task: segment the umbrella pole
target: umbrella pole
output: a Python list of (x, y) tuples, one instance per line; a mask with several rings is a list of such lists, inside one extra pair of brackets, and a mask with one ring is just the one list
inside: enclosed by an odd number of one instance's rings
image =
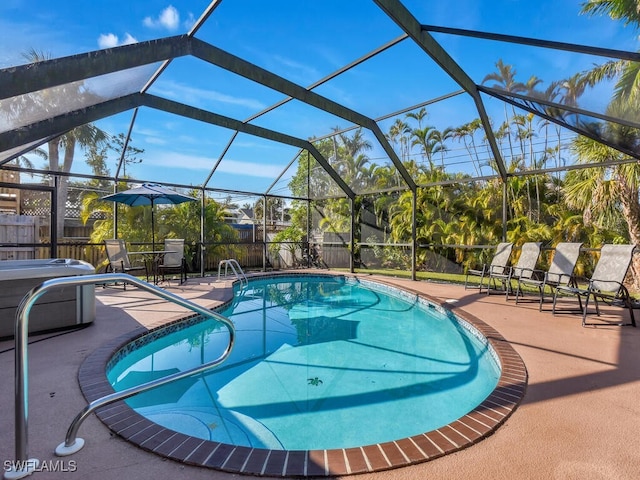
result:
[[(154, 209), (154, 200), (152, 196), (151, 201), (151, 213), (152, 235), (152, 251), (155, 251), (155, 232)], [(153, 274), (153, 279), (154, 285), (157, 285), (157, 270), (158, 270), (156, 254), (152, 254), (151, 267)]]
[(151, 213), (152, 233), (152, 251), (155, 251), (155, 232), (154, 211), (154, 200), (155, 199), (151, 198)]

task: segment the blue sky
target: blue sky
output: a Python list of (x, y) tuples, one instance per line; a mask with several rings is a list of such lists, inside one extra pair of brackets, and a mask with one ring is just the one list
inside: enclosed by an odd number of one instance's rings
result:
[[(224, 0), (196, 36), (203, 40), (305, 87), (402, 34), (399, 28), (370, 0), (292, 1)], [(26, 63), (22, 54), (32, 48), (57, 57), (185, 33), (209, 4), (204, 0), (80, 1), (5, 0), (0, 6), (0, 68)], [(421, 23), (516, 35), (632, 51), (638, 50), (638, 32), (608, 18), (579, 15), (581, 0), (463, 0), (455, 2), (408, 0), (404, 2)], [(386, 52), (314, 90), (373, 119), (460, 89), (417, 46), (406, 40)], [(230, 140), (232, 132), (143, 108), (139, 113), (133, 133), (134, 145), (145, 150), (144, 161), (126, 172), (136, 178), (199, 185), (204, 180)], [(282, 99), (283, 95), (190, 57), (175, 60), (149, 92), (241, 120)], [(603, 59), (579, 55), (440, 34), (433, 35), (478, 84), (486, 74), (494, 71), (498, 58), (515, 67), (520, 82), (535, 74), (546, 82), (566, 78)], [(231, 146), (209, 186), (263, 192), (297, 153), (297, 149), (241, 134)], [(349, 122), (293, 101), (253, 123), (305, 139), (330, 133), (333, 127), (348, 128)], [(477, 115), (469, 98), (465, 94), (429, 107), (428, 123), (441, 129), (473, 120)], [(135, 74), (94, 81), (93, 88), (116, 93), (137, 87)], [(131, 111), (97, 122), (98, 126), (113, 134), (128, 131)], [(602, 110), (606, 104), (607, 92), (593, 92), (587, 106)], [(378, 146), (368, 153), (378, 164), (388, 161)], [(86, 172), (82, 156), (77, 156), (73, 171)], [(489, 114), (503, 107), (487, 100)], [(386, 132), (393, 119), (380, 123)], [(115, 172), (115, 155), (108, 166)], [(286, 194), (284, 185), (275, 190)], [(147, 75), (153, 68), (140, 71)]]

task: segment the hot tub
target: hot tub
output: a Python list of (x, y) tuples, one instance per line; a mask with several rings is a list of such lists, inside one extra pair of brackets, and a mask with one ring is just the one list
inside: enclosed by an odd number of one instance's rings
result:
[[(60, 277), (87, 275), (95, 273), (95, 268), (87, 262), (71, 259), (39, 259), (35, 260), (16, 260), (0, 261), (0, 337), (8, 337), (14, 335), (17, 308), (21, 300), (31, 289), (47, 280)], [(46, 293), (39, 299), (30, 311), (29, 320), (29, 333), (53, 330), (91, 323), (95, 317), (95, 285), (90, 285), (60, 287)]]

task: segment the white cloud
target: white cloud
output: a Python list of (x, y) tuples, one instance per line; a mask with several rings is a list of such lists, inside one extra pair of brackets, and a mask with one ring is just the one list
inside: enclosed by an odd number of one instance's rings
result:
[(118, 36), (112, 33), (107, 34), (101, 34), (98, 38), (98, 44), (101, 49), (111, 48), (116, 47), (122, 45), (127, 45), (136, 43), (139, 41), (127, 32), (124, 37), (121, 41)]
[(204, 99), (216, 103), (220, 103), (244, 106), (253, 110), (260, 110), (265, 108), (265, 103), (250, 98), (236, 97), (212, 90), (195, 88), (190, 86), (171, 81), (159, 81), (154, 87), (153, 92), (185, 103), (196, 104), (200, 105)]
[[(216, 158), (185, 154), (176, 152), (162, 151), (163, 152), (154, 153), (147, 165), (149, 167), (168, 167), (195, 170), (210, 170), (214, 165), (217, 160)], [(239, 161), (224, 158), (220, 163), (217, 172), (253, 177), (268, 178), (275, 178), (283, 171), (281, 166)]]
[(114, 47), (118, 45), (118, 36), (112, 33), (108, 34), (101, 34), (98, 38), (98, 44), (101, 49), (110, 48)]
[(311, 78), (318, 78), (319, 74), (317, 70), (314, 65), (309, 64), (305, 64), (277, 54), (272, 56), (272, 59), (277, 63), (284, 66), (289, 70), (297, 72), (299, 76), (307, 76)]
[(121, 45), (127, 45), (137, 43), (138, 41), (137, 39), (128, 33), (125, 33), (125, 36), (121, 43)]
[(183, 25), (185, 29), (190, 30), (193, 26), (195, 24), (196, 20), (193, 14), (190, 11), (187, 17), (188, 18), (183, 21)]
[(164, 145), (168, 144), (168, 142), (165, 138), (157, 137), (152, 137), (148, 136), (150, 137), (145, 137), (145, 139), (146, 143), (154, 145)]
[(217, 170), (217, 171), (239, 175), (243, 175), (256, 177), (273, 178), (277, 177), (282, 171), (282, 167), (278, 165), (271, 165), (252, 162), (246, 162), (233, 160), (229, 160), (224, 157)]
[(173, 30), (177, 29), (180, 23), (180, 18), (178, 10), (171, 5), (170, 5), (161, 12), (157, 18), (153, 18), (149, 16), (144, 18), (143, 25), (150, 28)]

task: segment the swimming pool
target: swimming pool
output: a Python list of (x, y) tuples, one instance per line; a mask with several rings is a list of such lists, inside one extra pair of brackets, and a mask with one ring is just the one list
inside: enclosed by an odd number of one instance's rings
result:
[[(377, 470), (370, 446), (378, 447), (379, 454), (392, 445), (410, 444), (420, 454), (403, 453), (399, 461), (389, 453), (381, 455), (382, 468), (426, 460), (477, 441), (503, 421), (519, 400), (516, 392), (496, 395), (498, 381), (505, 382), (497, 363), (505, 364), (500, 345), (495, 349), (477, 326), (416, 295), (366, 281), (345, 277), (278, 277), (252, 281), (221, 313), (232, 318), (237, 327), (237, 345), (228, 361), (213, 372), (130, 398), (131, 406), (155, 425), (200, 441), (198, 448), (206, 444), (225, 456), (225, 462), (211, 462), (216, 456), (210, 450), (203, 462), (234, 471), (264, 474), (266, 462), (257, 471), (248, 458), (263, 450), (273, 460), (281, 450), (289, 462), (301, 451), (305, 451), (305, 473), (311, 464), (311, 456), (324, 455), (324, 475), (332, 470), (325, 466), (335, 450), (369, 452), (363, 471)], [(109, 378), (116, 390), (175, 371), (185, 369), (217, 356), (226, 343), (228, 333), (216, 325), (193, 318), (140, 338), (119, 350), (109, 362)], [(243, 461), (229, 462), (230, 455), (243, 451), (248, 455)], [(452, 443), (448, 446), (424, 432), (435, 432)], [(347, 473), (352, 473), (356, 465), (351, 460)], [(457, 421), (457, 430), (449, 431)]]

